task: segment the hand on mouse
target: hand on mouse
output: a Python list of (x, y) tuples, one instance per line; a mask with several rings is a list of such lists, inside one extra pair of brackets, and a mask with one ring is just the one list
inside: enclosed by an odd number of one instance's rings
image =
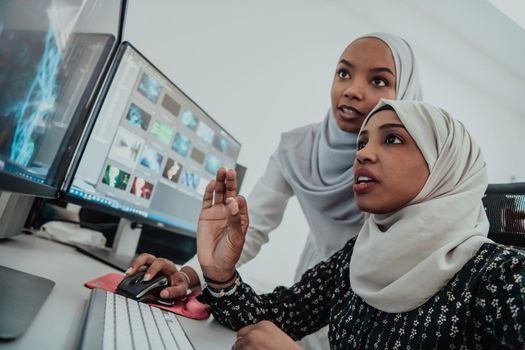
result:
[[(237, 196), (237, 183), (235, 170), (221, 168), (217, 171), (216, 180), (212, 180), (207, 186), (203, 198), (203, 204), (199, 219), (197, 234), (197, 249), (198, 257), (204, 276), (215, 281), (230, 281), (235, 272), (235, 266), (241, 254), (249, 221), (246, 200), (241, 196)], [(227, 287), (221, 285), (217, 287)]]
[(162, 258), (158, 258), (150, 254), (144, 253), (136, 258), (126, 272), (126, 275), (131, 275), (140, 271), (145, 271), (144, 277), (144, 281), (148, 281), (150, 280), (159, 273), (167, 277), (170, 286), (165, 288), (160, 292), (160, 296), (166, 299), (183, 298), (187, 296), (187, 291), (192, 287), (189, 279), (180, 272), (172, 261)]

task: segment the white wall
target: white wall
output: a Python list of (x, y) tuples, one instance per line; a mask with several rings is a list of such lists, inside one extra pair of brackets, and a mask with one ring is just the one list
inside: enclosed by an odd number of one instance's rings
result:
[[(487, 2), (477, 0), (436, 2), (428, 0), (378, 1), (267, 0), (263, 2), (246, 0), (202, 1), (165, 0), (147, 1), (131, 0), (129, 4), (124, 37), (131, 42), (215, 119), (243, 144), (239, 162), (248, 167), (242, 193), (247, 194), (263, 171), (267, 160), (277, 145), (281, 132), (307, 123), (320, 121), (329, 107), (329, 92), (336, 62), (345, 46), (359, 35), (374, 31), (386, 31), (400, 35), (412, 44), (417, 57), (427, 101), (441, 106), (466, 124), (483, 148), (491, 182), (525, 181), (525, 154), (522, 140), (525, 129), (525, 113), (519, 103), (525, 94), (524, 72), (520, 67), (525, 60), (525, 32)], [(276, 283), (287, 284), (292, 278), (296, 262), (303, 245), (307, 226), (297, 203), (292, 201), (282, 224), (257, 258), (245, 268), (270, 286)]]

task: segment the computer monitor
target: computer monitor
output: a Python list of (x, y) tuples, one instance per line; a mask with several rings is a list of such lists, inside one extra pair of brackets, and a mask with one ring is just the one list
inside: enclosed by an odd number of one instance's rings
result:
[[(28, 213), (32, 196), (50, 198), (57, 197), (95, 97), (114, 54), (120, 38), (125, 2), (118, 0), (77, 1), (73, 0), (0, 0), (0, 220), (0, 238), (19, 233)], [(8, 294), (0, 293), (2, 309), (0, 313), (0, 339), (11, 338), (20, 335), (27, 323), (21, 322), (21, 314), (16, 314), (21, 301), (26, 309), (28, 302), (35, 301), (35, 309), (30, 309), (24, 320), (31, 320), (53, 285), (50, 281), (9, 268), (0, 266), (0, 280), (9, 280), (12, 290), (25, 292), (21, 294)], [(3, 308), (4, 304), (16, 307)], [(18, 297), (25, 300), (12, 300)]]
[[(213, 119), (136, 49), (128, 42), (121, 45), (93, 117), (95, 121), (91, 132), (86, 135), (85, 147), (79, 157), (67, 191), (67, 199), (85, 206), (129, 219), (124, 226), (129, 228), (131, 222), (144, 223), (167, 230), (195, 237), (204, 190), (208, 182), (213, 179), (219, 167), (235, 168), (240, 149), (240, 143)], [(120, 269), (125, 269), (134, 255), (139, 237), (138, 231), (127, 230), (125, 237), (119, 229), (112, 253), (90, 249), (86, 251)]]
[[(58, 189), (62, 182), (77, 141), (87, 117), (104, 70), (108, 67), (112, 52), (115, 48), (119, 31), (121, 6), (121, 1), (97, 1), (75, 6), (69, 1), (49, 1), (12, 0), (0, 2), (0, 112), (0, 186), (3, 190), (45, 197), (56, 197)], [(102, 14), (115, 16), (110, 20), (99, 22), (106, 25), (96, 26), (89, 23)], [(75, 15), (75, 9), (80, 12)]]

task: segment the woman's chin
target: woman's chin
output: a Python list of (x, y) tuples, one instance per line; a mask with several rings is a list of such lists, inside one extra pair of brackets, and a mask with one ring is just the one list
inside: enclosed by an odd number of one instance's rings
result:
[(339, 116), (334, 116), (335, 120), (338, 127), (343, 131), (350, 133), (358, 133), (364, 120), (364, 118), (345, 119)]
[(379, 206), (371, 204), (364, 203), (360, 203), (356, 200), (356, 205), (359, 210), (365, 213), (372, 214), (387, 214), (392, 212), (391, 208), (386, 208), (382, 206)]

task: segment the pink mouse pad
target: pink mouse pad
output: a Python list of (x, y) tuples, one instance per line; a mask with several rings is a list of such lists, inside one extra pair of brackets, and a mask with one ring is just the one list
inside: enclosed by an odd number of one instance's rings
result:
[[(187, 317), (193, 319), (199, 320), (208, 318), (210, 314), (208, 306), (199, 302), (196, 298), (202, 292), (198, 291), (194, 291), (185, 298), (177, 302), (172, 306), (168, 306), (149, 303), (149, 305)], [(125, 276), (117, 273), (109, 273), (107, 274), (85, 283), (85, 286), (92, 289), (96, 288), (115, 293), (117, 286)]]

